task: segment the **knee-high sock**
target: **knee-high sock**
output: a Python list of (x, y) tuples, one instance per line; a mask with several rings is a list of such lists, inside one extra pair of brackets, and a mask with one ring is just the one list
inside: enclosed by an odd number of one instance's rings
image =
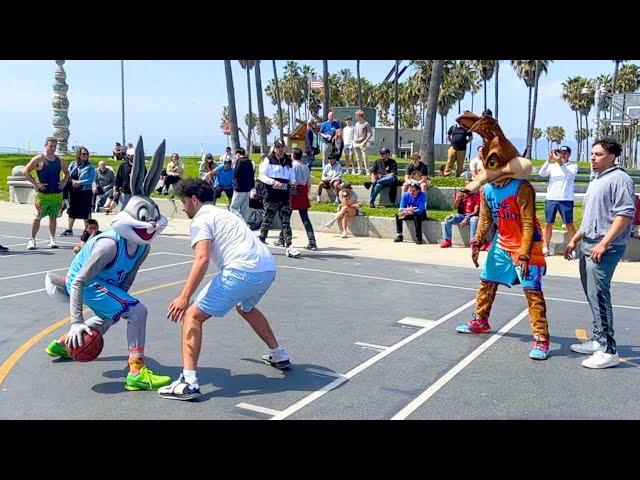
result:
[(546, 315), (546, 303), (542, 291), (525, 290), (525, 295), (527, 299), (531, 327), (534, 338), (541, 340), (548, 340), (549, 338), (548, 325)]
[(476, 317), (481, 318), (488, 319), (490, 314), (491, 309), (497, 290), (498, 284), (487, 282), (481, 279), (479, 288), (476, 297)]
[(148, 312), (146, 307), (141, 303), (137, 304), (120, 317), (127, 321), (127, 337), (129, 352), (129, 365), (132, 372), (137, 373), (144, 364), (144, 352), (146, 332), (146, 321)]

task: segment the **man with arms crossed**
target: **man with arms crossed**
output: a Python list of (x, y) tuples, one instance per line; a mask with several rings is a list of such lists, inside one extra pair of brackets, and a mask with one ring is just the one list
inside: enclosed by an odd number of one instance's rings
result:
[[(229, 211), (212, 206), (213, 188), (201, 179), (189, 179), (180, 186), (177, 193), (183, 204), (183, 210), (192, 221), (190, 228), (191, 242), (195, 257), (189, 276), (181, 294), (170, 303), (167, 317), (172, 321), (182, 321), (182, 348), (184, 369), (179, 378), (170, 385), (159, 389), (159, 395), (165, 398), (179, 400), (190, 400), (199, 396), (200, 392), (196, 369), (202, 343), (202, 323), (212, 316), (222, 317), (233, 307), (249, 324), (270, 349), (270, 353), (262, 357), (263, 361), (279, 369), (287, 369), (290, 364), (289, 355), (278, 343), (266, 318), (255, 306), (276, 278), (276, 263), (268, 248), (252, 234), (246, 223)], [(206, 274), (210, 259), (213, 259), (220, 271), (199, 293), (194, 303), (189, 307), (190, 300)]]

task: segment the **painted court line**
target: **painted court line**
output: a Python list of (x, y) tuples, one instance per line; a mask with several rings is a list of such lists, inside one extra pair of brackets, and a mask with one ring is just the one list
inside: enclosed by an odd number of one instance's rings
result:
[(528, 316), (528, 309), (526, 309), (511, 320), (495, 334), (483, 343), (440, 378), (419, 396), (411, 402), (390, 419), (393, 420), (404, 420), (414, 411), (423, 404), (476, 358), (501, 338), (507, 332), (520, 322), (524, 318)]
[[(0, 300), (21, 296), (27, 295), (33, 293), (45, 291), (45, 287), (41, 289), (33, 290), (29, 291), (21, 292), (0, 297)], [(191, 261), (182, 262), (164, 265), (139, 270), (139, 273), (149, 271), (180, 265), (191, 263)]]
[[(574, 331), (576, 338), (583, 342), (589, 340), (589, 337), (585, 329), (575, 329)], [(625, 363), (631, 364), (636, 366), (640, 366), (639, 362), (632, 358), (628, 358), (620, 356), (620, 362)]]
[(414, 326), (421, 327), (425, 327), (433, 323), (434, 321), (432, 320), (420, 318), (412, 317), (404, 317), (404, 318), (398, 321), (397, 323)]
[(235, 406), (242, 409), (254, 411), (265, 414), (273, 416), (282, 413), (278, 410), (276, 410), (247, 403), (240, 403)]
[(433, 328), (463, 311), (475, 304), (475, 298), (437, 320), (432, 324), (417, 331), (369, 359), (320, 389), (311, 393), (271, 418), (271, 420), (281, 420), (286, 418), (331, 391), (392, 353), (418, 338)]
[[(478, 287), (463, 287), (455, 285), (437, 284), (433, 283), (413, 281), (367, 275), (317, 269), (312, 268), (278, 265), (278, 268), (287, 269), (309, 271), (354, 277), (381, 280), (387, 282), (392, 282), (417, 285), (438, 287), (463, 290), (477, 292)], [(587, 301), (583, 301), (554, 297), (545, 297), (545, 300), (552, 300), (566, 302), (585, 304), (589, 304)], [(502, 295), (524, 297), (524, 294), (516, 293), (502, 292), (498, 291), (497, 294)], [(613, 305), (613, 307), (640, 310), (640, 307), (621, 305)]]
[(359, 346), (376, 350), (385, 350), (390, 347), (373, 344), (362, 342), (355, 342), (354, 345)]
[(342, 374), (328, 370), (324, 370), (311, 368), (309, 368), (305, 371), (312, 373), (318, 374), (326, 376), (338, 377), (339, 378), (344, 376)]

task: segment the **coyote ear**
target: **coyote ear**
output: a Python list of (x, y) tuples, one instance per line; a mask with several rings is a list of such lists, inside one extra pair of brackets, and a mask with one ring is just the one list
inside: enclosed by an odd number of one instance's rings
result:
[(162, 143), (158, 147), (153, 157), (148, 171), (144, 181), (143, 194), (147, 196), (150, 196), (161, 175), (164, 160), (166, 145), (166, 140), (163, 139)]
[(136, 146), (130, 179), (130, 187), (133, 195), (138, 195), (142, 194), (142, 189), (144, 177), (145, 165), (143, 142), (142, 138), (140, 135), (136, 145)]

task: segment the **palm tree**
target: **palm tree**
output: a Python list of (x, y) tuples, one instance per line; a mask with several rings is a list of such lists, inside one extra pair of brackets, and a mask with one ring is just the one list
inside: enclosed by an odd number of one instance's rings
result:
[[(614, 64), (615, 64), (613, 77), (612, 84), (612, 98), (614, 94), (615, 95), (617, 88), (617, 79), (618, 71), (620, 63), (624, 62), (624, 60), (613, 60)], [(613, 120), (613, 101), (611, 102), (610, 113), (610, 120)]]
[(531, 158), (531, 152), (533, 132), (535, 125), (536, 109), (537, 105), (538, 89), (539, 81), (541, 70), (541, 65), (542, 61), (536, 59), (535, 64), (536, 64), (535, 68), (534, 79), (535, 77), (534, 86), (534, 96), (533, 105), (529, 130), (527, 133), (527, 147), (526, 145), (527, 158)]
[[(253, 118), (252, 110), (251, 97), (251, 86), (250, 71), (255, 65), (257, 61), (255, 60), (239, 60), (241, 67), (246, 70), (247, 77), (248, 99), (248, 117)], [(252, 149), (252, 143), (251, 139), (253, 126), (248, 124), (247, 145), (247, 152), (250, 153)]]
[(495, 106), (494, 117), (497, 121), (498, 119), (498, 107), (499, 103), (498, 102), (499, 80), (499, 68), (500, 60), (495, 60)]
[(329, 111), (329, 92), (330, 94), (329, 84), (328, 61), (323, 59), (323, 74), (324, 90), (323, 111), (323, 115), (326, 119)]
[(256, 126), (258, 133), (261, 137), (265, 138), (265, 146), (262, 151), (265, 155), (267, 150), (266, 143), (266, 139), (271, 132), (273, 128), (273, 123), (270, 117), (263, 117), (261, 122)]
[(264, 114), (263, 94), (262, 89), (261, 79), (260, 60), (257, 60), (255, 67), (255, 77), (258, 106), (259, 123), (258, 126), (260, 132), (261, 142), (261, 151), (263, 155), (266, 155), (268, 146), (267, 145), (267, 137), (271, 130), (271, 126), (267, 129), (266, 121), (271, 119), (266, 118)]
[(538, 158), (537, 153), (537, 142), (542, 136), (543, 131), (539, 128), (534, 128), (533, 130), (533, 134), (532, 136), (535, 142), (534, 147), (536, 160)]
[(490, 80), (493, 75), (495, 68), (496, 60), (476, 60), (472, 62), (476, 68), (479, 72), (484, 84), (484, 109), (488, 108), (487, 107), (487, 91), (486, 84), (488, 80)]
[(422, 139), (422, 145), (421, 154), (425, 160), (428, 167), (429, 173), (432, 177), (435, 173), (435, 161), (434, 148), (435, 126), (437, 111), (437, 106), (439, 95), (441, 81), (443, 76), (444, 64), (444, 60), (434, 60), (432, 65), (430, 82), (428, 92), (426, 115), (426, 121), (424, 127)]
[(452, 77), (445, 72), (441, 82), (437, 105), (438, 105), (438, 112), (441, 116), (441, 143), (445, 143), (444, 134), (446, 127), (446, 116), (457, 100), (455, 89), (455, 85)]
[[(576, 130), (581, 129), (581, 124), (579, 116), (579, 107), (581, 91), (586, 84), (586, 79), (580, 76), (576, 76), (568, 79), (562, 83), (563, 90), (562, 99), (569, 103), (571, 110), (575, 112), (576, 122)], [(578, 145), (577, 157), (579, 160), (581, 153), (581, 145), (579, 142)]]
[(285, 124), (284, 123), (283, 114), (282, 116), (281, 99), (279, 89), (278, 78), (277, 74), (276, 61), (272, 60), (274, 75), (275, 90), (276, 98), (278, 109), (278, 122), (276, 122), (280, 130), (280, 139), (284, 139), (284, 133), (283, 129)]
[(362, 93), (361, 86), (360, 65), (360, 60), (356, 60), (357, 81), (357, 100), (359, 108), (362, 109)]
[(229, 117), (231, 134), (231, 146), (233, 151), (240, 146), (238, 128), (235, 100), (235, 95), (234, 88), (231, 65), (231, 60), (224, 60), (226, 82), (227, 88), (229, 107)]

